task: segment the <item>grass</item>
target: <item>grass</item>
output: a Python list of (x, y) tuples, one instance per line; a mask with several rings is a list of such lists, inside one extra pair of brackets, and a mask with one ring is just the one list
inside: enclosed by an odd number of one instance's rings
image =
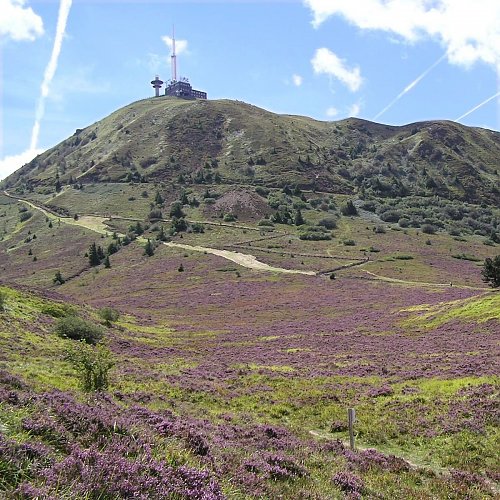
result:
[(428, 329), (437, 327), (452, 321), (471, 322), (483, 323), (494, 320), (500, 320), (500, 294), (493, 292), (479, 296), (450, 302), (439, 303), (433, 306), (423, 305), (401, 310), (401, 312), (419, 312), (420, 314), (411, 316), (402, 322), (402, 325), (409, 328), (418, 326), (423, 327)]

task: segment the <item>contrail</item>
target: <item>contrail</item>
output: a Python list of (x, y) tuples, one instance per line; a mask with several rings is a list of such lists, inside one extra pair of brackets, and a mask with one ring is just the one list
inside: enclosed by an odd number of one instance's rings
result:
[(444, 58), (445, 60), (446, 54), (444, 54), (430, 66), (420, 75), (413, 81), (408, 85), (407, 85), (401, 93), (382, 110), (373, 118), (373, 121), (377, 119), (383, 114), (387, 111), (398, 101), (407, 93), (411, 90), (439, 64), (440, 64)]
[(41, 87), (41, 91), (37, 106), (34, 125), (32, 130), (30, 150), (36, 150), (40, 131), (40, 123), (44, 114), (46, 97), (48, 96), (50, 85), (55, 74), (66, 28), (67, 21), (70, 9), (72, 4), (72, 0), (61, 0), (59, 8), (56, 32), (54, 43), (50, 59), (46, 67)]
[(457, 122), (464, 118), (492, 100), (498, 97), (500, 97), (500, 91), (497, 92), (497, 93), (483, 101), (453, 121)]

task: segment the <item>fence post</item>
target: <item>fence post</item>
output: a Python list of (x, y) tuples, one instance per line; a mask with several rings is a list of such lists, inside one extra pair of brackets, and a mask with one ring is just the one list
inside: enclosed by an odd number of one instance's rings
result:
[(349, 428), (350, 446), (351, 450), (355, 450), (355, 440), (353, 426), (356, 417), (355, 414), (355, 409), (353, 408), (349, 408), (348, 411), (348, 422)]

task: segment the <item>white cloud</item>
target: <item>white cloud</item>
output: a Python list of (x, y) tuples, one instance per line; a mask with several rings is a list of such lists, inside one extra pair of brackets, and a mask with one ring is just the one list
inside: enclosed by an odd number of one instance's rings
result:
[(294, 74), (292, 77), (293, 84), (298, 87), (299, 87), (302, 85), (303, 81), (303, 77), (297, 74)]
[(338, 109), (334, 107), (329, 107), (326, 111), (326, 115), (331, 118), (332, 118), (336, 117), (339, 113)]
[(349, 88), (350, 91), (354, 92), (359, 89), (363, 81), (359, 66), (357, 66), (351, 69), (347, 67), (345, 61), (341, 59), (333, 52), (326, 48), (317, 49), (313, 58), (311, 61), (315, 74), (326, 74), (332, 77), (336, 78)]
[(73, 0), (60, 0), (56, 29), (56, 33), (50, 59), (45, 69), (44, 76), (41, 86), (41, 91), (36, 110), (35, 121), (32, 132), (30, 150), (35, 151), (37, 147), (41, 121), (45, 111), (45, 100), (49, 94), (50, 86), (56, 72), (60, 53), (66, 29), (67, 21)]
[(305, 4), (310, 8), (314, 16), (313, 25), (317, 27), (331, 16), (340, 15), (353, 25), (365, 30), (379, 30), (387, 32), (392, 36), (396, 35), (411, 43), (428, 38), (437, 40), (445, 47), (449, 63), (468, 66), (480, 60), (497, 67), (500, 62), (500, 1), (496, 0), (358, 0), (304, 0)]
[(30, 8), (25, 6), (25, 0), (0, 0), (0, 12), (2, 12), (0, 19), (0, 38), (10, 38), (16, 41), (33, 41), (44, 33), (42, 18), (38, 15)]
[(8, 156), (0, 160), (0, 181), (21, 167), (25, 164), (29, 162), (38, 155), (42, 153), (45, 150), (39, 149), (34, 150), (30, 149), (17, 155)]
[[(187, 52), (188, 44), (187, 40), (180, 40), (176, 39), (175, 41), (176, 51), (176, 55), (179, 55), (183, 53)], [(173, 39), (169, 36), (162, 36), (161, 38), (162, 40), (167, 46), (171, 51), (173, 47)]]
[(353, 117), (357, 117), (359, 114), (361, 110), (361, 104), (359, 103), (353, 103), (349, 108), (348, 112), (348, 116)]

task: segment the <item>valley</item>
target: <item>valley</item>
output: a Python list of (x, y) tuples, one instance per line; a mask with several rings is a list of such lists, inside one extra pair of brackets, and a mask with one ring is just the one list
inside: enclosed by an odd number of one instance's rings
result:
[[(481, 279), (484, 262), (500, 253), (500, 211), (498, 184), (500, 134), (439, 121), (393, 127), (352, 119), (333, 123), (273, 114), (247, 104), (224, 100), (203, 102), (163, 98), (136, 102), (84, 129), (2, 181), (0, 199), (0, 491), (13, 498), (173, 498), (211, 499), (290, 498), (318, 499), (345, 498), (496, 498), (498, 491), (500, 294)], [(109, 378), (100, 390), (86, 390), (69, 353), (80, 347), (109, 362)], [(101, 328), (103, 340), (88, 345), (57, 334), (58, 324), (77, 317)], [(356, 408), (356, 451), (348, 448), (347, 408)], [(106, 307), (118, 312), (114, 320), (103, 320)]]

